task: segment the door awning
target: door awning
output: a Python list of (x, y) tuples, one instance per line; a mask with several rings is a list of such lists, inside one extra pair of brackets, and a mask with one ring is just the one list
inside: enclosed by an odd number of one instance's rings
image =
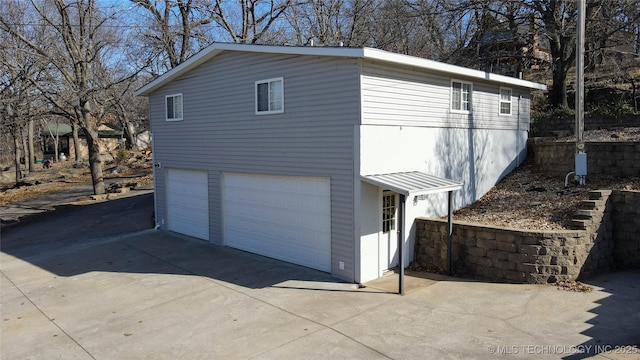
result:
[(371, 175), (362, 175), (361, 179), (366, 182), (395, 192), (407, 196), (412, 196), (450, 191), (461, 189), (464, 183), (431, 175), (417, 171), (411, 172), (405, 172)]
[(453, 191), (462, 188), (463, 183), (431, 175), (417, 171), (406, 172), (372, 175), (361, 175), (362, 181), (393, 191), (401, 195), (400, 201), (398, 241), (399, 261), (399, 277), (398, 294), (404, 294), (404, 263), (405, 245), (404, 236), (405, 198), (409, 196), (416, 196), (444, 192), (448, 192), (448, 228), (447, 251), (447, 271), (450, 275), (452, 264), (452, 218), (453, 210), (452, 203)]

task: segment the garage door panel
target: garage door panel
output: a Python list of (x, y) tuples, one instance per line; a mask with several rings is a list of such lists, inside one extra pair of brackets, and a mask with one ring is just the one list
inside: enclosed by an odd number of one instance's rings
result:
[(209, 239), (208, 182), (207, 172), (203, 171), (176, 169), (167, 169), (167, 194), (169, 230), (207, 240)]
[(330, 271), (330, 187), (328, 179), (297, 177), (284, 177), (232, 174), (224, 174), (224, 222), (226, 243), (230, 246), (325, 271)]

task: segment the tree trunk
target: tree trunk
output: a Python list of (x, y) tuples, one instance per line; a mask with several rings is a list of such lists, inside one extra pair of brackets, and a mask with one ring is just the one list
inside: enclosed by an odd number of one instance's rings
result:
[(634, 109), (634, 113), (635, 111), (637, 113), (639, 110), (637, 98), (637, 93), (636, 86), (635, 82), (633, 78), (631, 78), (630, 81), (632, 88), (632, 101)]
[(548, 95), (550, 104), (555, 107), (568, 107), (567, 94), (567, 83), (566, 81), (568, 68), (566, 65), (565, 61), (561, 59), (557, 59), (554, 64), (553, 71), (553, 83)]
[(89, 155), (89, 164), (94, 192), (95, 195), (105, 194), (105, 188), (102, 167), (102, 162), (100, 156), (99, 141), (98, 132), (92, 129), (83, 128), (86, 137)]
[(54, 156), (53, 158), (56, 163), (59, 162), (59, 139), (58, 134), (55, 135), (54, 148)]
[(13, 138), (14, 142), (14, 153), (15, 175), (15, 183), (17, 184), (21, 181), (22, 177), (20, 158), (20, 142), (18, 138), (18, 133), (19, 129), (15, 129), (12, 133)]
[(125, 138), (126, 142), (126, 149), (130, 150), (135, 149), (137, 148), (135, 132), (135, 128), (129, 121), (125, 122), (124, 131)]
[(27, 149), (28, 149), (27, 144), (27, 138), (26, 140), (27, 135), (23, 126), (21, 126), (19, 131), (22, 144), (22, 148), (23, 152), (22, 151), (24, 166), (25, 164), (25, 170), (24, 175), (28, 174), (28, 157), (30, 156)]
[(35, 171), (35, 162), (34, 139), (34, 120), (31, 118), (28, 122), (28, 166), (29, 172), (31, 172)]
[(74, 154), (75, 162), (78, 163), (81, 161), (80, 147), (80, 143), (78, 133), (78, 127), (72, 120), (71, 124), (72, 128), (72, 132), (74, 147)]

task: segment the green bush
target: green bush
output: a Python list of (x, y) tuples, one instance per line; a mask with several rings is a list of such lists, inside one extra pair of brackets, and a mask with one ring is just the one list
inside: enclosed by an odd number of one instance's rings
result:
[(633, 115), (633, 108), (623, 101), (620, 101), (616, 103), (611, 105), (601, 105), (593, 107), (589, 114), (606, 119), (617, 119), (621, 121), (630, 116)]
[(575, 117), (575, 111), (567, 107), (553, 107), (537, 111), (531, 115), (531, 121), (536, 123), (541, 120), (550, 119), (563, 119), (568, 118)]
[(115, 157), (117, 162), (120, 163), (130, 158), (131, 155), (130, 154), (126, 149), (118, 149), (116, 152), (116, 157)]

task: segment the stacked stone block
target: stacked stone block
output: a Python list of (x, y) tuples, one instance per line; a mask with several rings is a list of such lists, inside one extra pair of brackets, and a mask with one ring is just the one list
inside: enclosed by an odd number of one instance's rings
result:
[[(585, 149), (587, 156), (587, 181), (589, 174), (596, 174), (616, 176), (640, 176), (640, 143), (636, 142), (585, 142)], [(528, 144), (529, 150), (529, 157), (537, 168), (556, 176), (564, 176), (575, 169), (575, 142), (554, 142), (537, 139), (531, 139)]]
[(614, 260), (616, 267), (625, 269), (628, 268), (640, 268), (640, 191), (613, 191), (612, 200), (615, 209), (612, 213), (613, 233), (616, 240), (614, 247)]
[[(583, 201), (573, 223), (575, 230), (553, 231), (536, 231), (512, 229), (460, 222), (455, 222), (452, 241), (452, 260), (454, 274), (496, 281), (527, 283), (550, 283), (562, 280), (580, 280), (617, 266), (628, 267), (640, 267), (640, 191), (599, 190), (590, 192), (588, 200)], [(423, 219), (416, 220), (416, 234), (415, 259), (417, 263), (444, 271), (446, 267), (447, 221), (440, 219)]]
[[(543, 137), (555, 136), (554, 135), (559, 132), (565, 132), (571, 134), (573, 134), (575, 130), (575, 117), (568, 117), (560, 119), (546, 119), (539, 126), (535, 126), (535, 132), (532, 136)], [(640, 126), (640, 119), (637, 115), (622, 121), (619, 119), (608, 119), (598, 118), (591, 116), (585, 116), (584, 123), (585, 130), (610, 129), (620, 127), (635, 127)]]

